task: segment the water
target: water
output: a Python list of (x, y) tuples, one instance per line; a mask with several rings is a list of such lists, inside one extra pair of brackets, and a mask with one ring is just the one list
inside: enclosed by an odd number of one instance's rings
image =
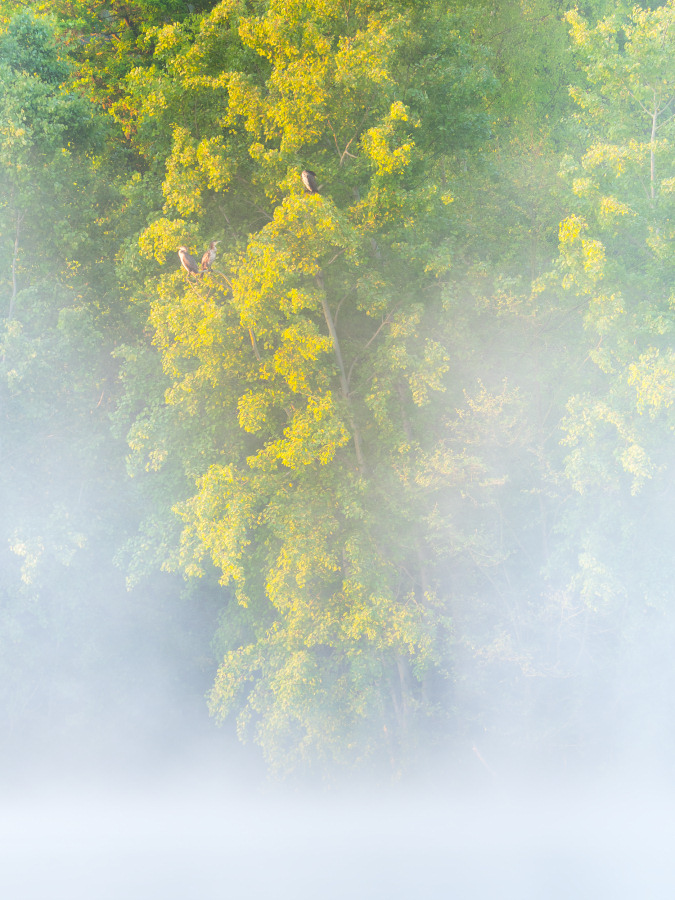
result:
[(640, 791), (606, 785), (597, 789), (568, 786), (566, 790), (545, 787), (459, 796), (444, 789), (394, 787), (384, 790), (308, 791), (243, 787), (194, 771), (189, 778), (160, 778), (152, 785), (69, 782), (6, 791), (0, 814), (0, 897), (12, 900), (210, 900), (214, 898), (376, 898), (489, 898), (493, 900), (578, 900), (582, 898), (672, 898), (675, 894), (675, 864), (670, 857), (675, 835), (671, 796), (653, 788)]

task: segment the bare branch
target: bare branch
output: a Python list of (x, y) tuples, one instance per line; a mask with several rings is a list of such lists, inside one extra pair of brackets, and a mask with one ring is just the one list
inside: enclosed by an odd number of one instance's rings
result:
[(248, 330), (253, 350), (257, 360), (260, 362), (261, 358), (258, 348), (256, 339), (252, 328), (249, 328)]
[(342, 166), (346, 157), (356, 159), (357, 157), (349, 151), (349, 148), (353, 142), (357, 139), (364, 122), (370, 111), (369, 107), (365, 109), (364, 113), (356, 127), (353, 135), (346, 145), (342, 152), (340, 148), (335, 130), (329, 118), (327, 121), (328, 125), (332, 132), (337, 153), (340, 159), (339, 165)]

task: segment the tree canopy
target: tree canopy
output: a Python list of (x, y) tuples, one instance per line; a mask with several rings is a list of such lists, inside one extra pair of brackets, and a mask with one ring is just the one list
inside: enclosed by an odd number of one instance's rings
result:
[[(75, 646), (79, 674), (95, 671), (96, 619), (110, 603), (126, 609), (121, 579), (158, 626), (148, 640), (173, 640), (208, 684), (208, 711), (259, 747), (271, 771), (282, 774), (370, 767), (398, 776), (438, 753), (466, 762), (479, 744), (504, 757), (605, 760), (627, 735), (620, 712), (665, 702), (664, 642), (673, 627), (670, 494), (675, 356), (671, 347), (674, 222), (675, 4), (624, 7), (597, 1), (565, 13), (556, 2), (320, 0), (144, 0), (0, 2), (0, 284), (4, 309), (0, 339), (0, 496), (0, 624), (7, 716), (17, 721), (30, 709), (44, 645)], [(210, 241), (219, 241), (213, 266), (192, 275), (178, 264), (179, 246), (199, 261)], [(191, 640), (161, 604), (188, 609), (200, 622)], [(314, 172), (318, 190), (306, 190), (302, 170)]]

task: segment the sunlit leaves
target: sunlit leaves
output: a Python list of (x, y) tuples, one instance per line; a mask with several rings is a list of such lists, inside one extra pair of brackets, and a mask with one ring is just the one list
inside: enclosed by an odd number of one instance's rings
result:
[[(438, 296), (434, 262), (457, 215), (447, 175), (457, 155), (488, 134), (482, 103), (494, 83), (481, 55), (442, 4), (423, 11), (381, 9), (381, 4), (307, 0), (250, 7), (231, 2), (186, 25), (172, 23), (145, 34), (155, 62), (131, 72), (114, 114), (129, 121), (128, 136), (161, 179), (164, 209), (150, 213), (138, 243), (144, 257), (164, 264), (182, 243), (194, 253), (213, 237), (222, 241), (216, 263), (203, 279), (166, 274), (149, 281), (152, 335), (168, 381), (129, 434), (149, 468), (184, 467), (187, 497), (174, 506), (183, 523), (181, 547), (165, 563), (197, 578), (214, 566), (239, 603), (226, 613), (219, 639), (225, 655), (211, 699), (214, 715), (238, 712), (241, 730), (248, 725), (272, 762), (367, 756), (374, 752), (402, 753), (412, 718), (434, 712), (421, 683), (441, 662), (443, 599), (436, 599), (424, 554), (423, 492), (414, 457), (437, 438), (424, 427), (452, 374), (452, 361), (433, 322)], [(299, 177), (303, 167), (316, 170), (320, 193), (306, 194)], [(458, 114), (469, 130), (442, 124)]]
[(661, 528), (669, 528), (669, 513), (661, 501), (673, 476), (669, 450), (673, 432), (672, 286), (671, 243), (673, 208), (669, 186), (672, 178), (675, 87), (672, 47), (675, 36), (675, 6), (670, 2), (651, 8), (619, 8), (593, 25), (585, 21), (578, 10), (566, 14), (583, 75), (572, 90), (582, 143), (575, 164), (563, 166), (574, 193), (570, 214), (560, 225), (560, 276), (562, 286), (578, 298), (585, 330), (584, 353), (592, 367), (569, 401), (563, 422), (566, 476), (578, 495), (577, 508), (567, 527), (567, 542), (575, 553), (568, 593), (594, 614), (593, 622), (609, 622), (609, 612), (621, 608), (627, 625), (610, 624), (617, 640), (625, 640), (661, 588), (666, 569), (659, 547)]
[(670, 348), (661, 353), (658, 348), (650, 348), (646, 353), (642, 354), (638, 360), (630, 365), (628, 383), (635, 387), (637, 409), (640, 414), (649, 409), (649, 414), (653, 418), (660, 409), (670, 407), (675, 399), (675, 356)]

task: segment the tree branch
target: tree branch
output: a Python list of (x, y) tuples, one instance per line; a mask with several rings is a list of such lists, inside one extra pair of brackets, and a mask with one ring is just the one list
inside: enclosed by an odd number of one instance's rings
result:
[(357, 362), (362, 358), (364, 353), (377, 337), (382, 329), (388, 324), (390, 324), (392, 320), (390, 312), (384, 318), (380, 325), (359, 353), (354, 359), (351, 365), (347, 378), (348, 383), (350, 383), (353, 370)]

